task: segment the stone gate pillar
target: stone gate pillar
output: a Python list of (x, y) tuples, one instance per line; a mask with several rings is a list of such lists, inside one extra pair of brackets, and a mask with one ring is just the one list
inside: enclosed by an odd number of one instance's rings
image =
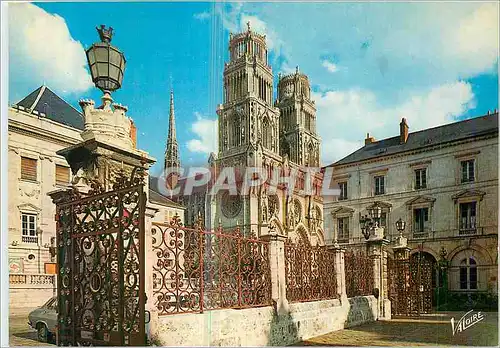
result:
[(373, 266), (374, 292), (378, 302), (378, 317), (389, 319), (391, 313), (386, 310), (388, 298), (387, 267), (387, 254), (386, 247), (391, 242), (383, 237), (383, 228), (377, 228), (374, 234), (373, 233), (367, 241), (367, 249), (368, 255), (373, 259)]
[(346, 291), (346, 285), (345, 262), (345, 257), (344, 259), (346, 249), (341, 247), (336, 242), (332, 245), (328, 246), (329, 250), (335, 254), (335, 264), (336, 282), (337, 292), (342, 304), (347, 303), (348, 299)]
[(269, 257), (271, 277), (271, 284), (272, 290), (271, 294), (273, 302), (275, 303), (276, 309), (278, 315), (289, 313), (289, 305), (286, 296), (285, 260), (284, 245), (286, 240), (286, 236), (278, 234), (275, 228), (270, 227), (269, 234), (260, 237), (261, 240), (269, 242)]

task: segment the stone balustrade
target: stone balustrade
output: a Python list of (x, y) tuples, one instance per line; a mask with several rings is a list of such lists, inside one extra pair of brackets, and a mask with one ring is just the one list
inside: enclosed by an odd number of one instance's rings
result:
[(50, 274), (27, 274), (18, 273), (14, 274), (9, 274), (9, 281), (10, 287), (34, 287), (32, 286), (39, 287), (43, 287), (50, 288), (55, 287), (56, 283), (56, 275)]

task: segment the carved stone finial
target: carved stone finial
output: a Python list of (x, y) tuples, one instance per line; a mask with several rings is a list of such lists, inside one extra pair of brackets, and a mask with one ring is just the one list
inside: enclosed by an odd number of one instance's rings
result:
[(250, 27), (250, 21), (247, 21), (246, 25), (247, 23), (247, 30), (250, 31), (251, 30)]

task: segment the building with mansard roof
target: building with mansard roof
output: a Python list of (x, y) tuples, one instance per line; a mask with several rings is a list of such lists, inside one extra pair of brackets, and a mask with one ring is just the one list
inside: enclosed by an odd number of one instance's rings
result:
[[(424, 256), (433, 262), (444, 261), (449, 263), (448, 287), (459, 299), (464, 294), (497, 293), (498, 253), (498, 111), (487, 115), (410, 133), (406, 120), (402, 119), (399, 135), (377, 141), (368, 134), (363, 147), (331, 165), (334, 169), (333, 186), (340, 188), (341, 196), (325, 201), (325, 229), (328, 233), (327, 238), (349, 248), (363, 248), (365, 244), (361, 229), (360, 218), (371, 207), (378, 206), (382, 210), (380, 224), (385, 230), (385, 237), (392, 242), (399, 234), (394, 223), (400, 218), (407, 223), (403, 235), (408, 238), (411, 254)], [(432, 284), (434, 288), (441, 286), (438, 274), (434, 269)]]
[[(71, 182), (73, 175), (65, 159), (55, 152), (83, 141), (80, 133), (84, 130), (84, 119), (82, 114), (46, 86), (42, 86), (8, 108), (8, 238), (10, 293), (10, 310), (32, 309), (44, 303), (52, 296), (55, 290), (55, 254), (49, 251), (55, 246), (55, 207), (48, 193), (57, 189), (67, 187)], [(175, 215), (184, 216), (184, 208), (155, 190), (156, 185), (150, 185), (149, 194), (149, 207), (159, 210), (153, 221), (165, 222)], [(130, 134), (135, 144), (134, 126)]]

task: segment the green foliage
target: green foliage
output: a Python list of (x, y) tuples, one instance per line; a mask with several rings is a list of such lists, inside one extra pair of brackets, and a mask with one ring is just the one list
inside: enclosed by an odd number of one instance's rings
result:
[(498, 295), (490, 292), (467, 293), (457, 292), (448, 292), (445, 296), (441, 297), (436, 306), (436, 310), (441, 311), (466, 311), (471, 310), (494, 311), (498, 311)]

